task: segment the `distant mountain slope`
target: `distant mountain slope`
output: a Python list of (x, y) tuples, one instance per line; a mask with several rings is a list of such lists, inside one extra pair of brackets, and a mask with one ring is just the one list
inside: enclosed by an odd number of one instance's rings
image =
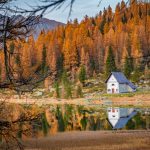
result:
[(58, 22), (54, 20), (50, 20), (46, 18), (42, 18), (38, 21), (40, 22), (36, 25), (35, 33), (34, 31), (34, 37), (37, 38), (39, 34), (42, 30), (49, 31), (47, 30), (52, 30), (59, 26), (63, 26), (66, 24), (59, 22)]
[[(35, 19), (35, 27), (33, 27), (33, 31), (34, 29), (33, 34), (35, 39), (37, 39), (37, 36), (38, 38), (40, 32), (43, 30), (48, 31), (48, 30), (52, 30), (59, 26), (64, 26), (65, 24), (54, 20), (50, 20), (46, 18), (40, 18), (38, 21), (38, 23), (36, 23), (36, 17)], [(13, 21), (11, 22), (16, 22), (23, 21), (25, 18), (21, 15), (14, 15), (9, 18)], [(3, 20), (2, 19), (3, 17), (0, 13), (0, 28), (3, 24)], [(34, 17), (33, 15), (33, 19), (34, 21)], [(33, 23), (34, 25), (34, 22)]]

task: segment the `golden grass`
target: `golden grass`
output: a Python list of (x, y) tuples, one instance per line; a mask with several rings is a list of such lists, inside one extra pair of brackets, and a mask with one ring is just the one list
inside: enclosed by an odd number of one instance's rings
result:
[(95, 131), (97, 132), (90, 131), (86, 131), (84, 132), (73, 132), (63, 133), (59, 133), (54, 136), (33, 140), (26, 141), (27, 146), (28, 145), (26, 150), (36, 149), (41, 150), (150, 150), (150, 132), (142, 132), (144, 131), (138, 132), (127, 131), (123, 132), (101, 131)]

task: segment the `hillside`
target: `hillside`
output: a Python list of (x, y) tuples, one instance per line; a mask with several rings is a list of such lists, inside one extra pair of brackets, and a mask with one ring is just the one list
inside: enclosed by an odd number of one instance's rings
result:
[[(72, 85), (80, 94), (81, 88), (87, 86), (84, 81), (101, 73), (103, 77), (101, 80), (105, 80), (111, 71), (120, 71), (124, 72), (126, 76), (134, 82), (137, 83), (141, 80), (150, 80), (150, 12), (150, 4), (136, 1), (128, 6), (126, 6), (124, 1), (118, 3), (114, 13), (110, 6), (106, 9), (104, 8), (103, 12), (100, 11), (96, 16), (91, 18), (87, 16), (79, 23), (77, 19), (71, 22), (69, 22), (64, 26), (59, 26), (55, 29), (54, 27), (60, 24), (43, 18), (37, 28), (36, 34), (40, 33), (36, 40), (33, 34), (27, 41), (22, 39), (23, 40), (12, 41), (8, 43), (9, 50), (12, 54), (10, 58), (12, 64), (11, 67), (16, 70), (14, 77), (17, 78), (27, 79), (39, 70), (44, 74), (49, 70), (51, 71), (51, 75), (45, 82), (45, 87), (49, 89), (49, 86), (54, 86), (56, 89), (56, 96), (64, 95), (61, 97), (68, 97), (72, 95), (71, 89)], [(6, 80), (5, 70), (3, 61), (0, 61), (0, 76), (1, 82)], [(4, 60), (2, 51), (0, 53), (0, 60)], [(59, 85), (62, 90), (60, 95), (58, 91)], [(69, 92), (66, 95), (64, 91)], [(53, 29), (55, 30), (48, 30)]]

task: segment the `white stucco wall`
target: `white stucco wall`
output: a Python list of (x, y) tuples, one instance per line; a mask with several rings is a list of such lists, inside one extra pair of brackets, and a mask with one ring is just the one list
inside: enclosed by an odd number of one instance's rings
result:
[(120, 109), (118, 108), (108, 108), (107, 111), (108, 115), (108, 119), (112, 126), (114, 127), (117, 123), (120, 117)]
[(135, 92), (137, 90), (133, 90), (129, 85), (125, 84), (119, 84), (119, 92), (122, 93)]
[(118, 108), (120, 107), (113, 108), (111, 107), (107, 109), (108, 119), (109, 121), (113, 127), (117, 124), (118, 120), (122, 117), (127, 117), (135, 110), (132, 108)]
[(119, 84), (119, 92), (122, 93), (127, 93), (128, 91), (128, 85), (126, 84)]
[(119, 93), (119, 84), (113, 75), (111, 75), (111, 76), (107, 82), (107, 93), (109, 94), (113, 93), (114, 90), (114, 93)]
[(127, 88), (128, 92), (135, 92), (137, 90), (135, 89), (136, 90), (133, 89), (128, 85), (127, 84)]

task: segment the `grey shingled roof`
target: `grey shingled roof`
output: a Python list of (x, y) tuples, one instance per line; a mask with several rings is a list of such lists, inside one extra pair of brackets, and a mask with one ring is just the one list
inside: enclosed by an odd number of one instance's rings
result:
[(122, 72), (111, 72), (111, 74), (110, 75), (106, 81), (107, 82), (111, 75), (115, 75), (114, 76), (118, 82), (118, 83), (123, 84), (128, 84), (132, 89), (136, 89), (136, 86), (128, 80)]
[(125, 126), (130, 119), (134, 117), (137, 113), (136, 111), (133, 111), (129, 116), (120, 118), (117, 123), (113, 128), (114, 129), (120, 129), (124, 127), (125, 127)]

